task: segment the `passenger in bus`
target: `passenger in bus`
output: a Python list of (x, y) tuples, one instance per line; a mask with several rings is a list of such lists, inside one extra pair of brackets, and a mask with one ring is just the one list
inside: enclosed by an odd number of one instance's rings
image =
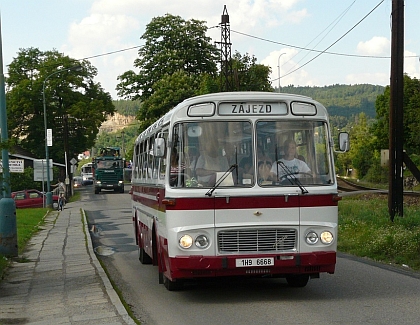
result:
[(299, 173), (311, 173), (309, 166), (303, 161), (297, 158), (296, 149), (296, 143), (293, 139), (289, 139), (284, 142), (284, 157), (278, 161), (283, 163), (286, 170), (280, 166), (276, 163), (272, 166), (271, 171), (273, 178), (276, 179), (278, 174), (279, 179), (288, 173), (295, 174), (299, 177)]
[(222, 152), (218, 150), (217, 145), (214, 141), (208, 141), (205, 145), (205, 149), (199, 157), (196, 166), (196, 172), (198, 180), (202, 185), (213, 186), (216, 182), (216, 172), (226, 172), (229, 168), (228, 159), (220, 153)]
[(272, 159), (261, 151), (259, 151), (258, 160), (258, 181), (261, 185), (263, 183), (269, 182), (271, 183), (273, 179), (271, 172), (272, 164)]

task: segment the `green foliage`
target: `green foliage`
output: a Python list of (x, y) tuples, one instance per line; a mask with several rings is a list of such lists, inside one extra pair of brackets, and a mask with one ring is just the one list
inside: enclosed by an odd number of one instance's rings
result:
[(389, 219), (386, 195), (378, 198), (359, 196), (357, 197), (346, 197), (339, 204), (339, 219), (338, 250), (347, 253), (362, 257), (366, 257), (378, 261), (400, 265), (404, 264), (416, 270), (420, 270), (420, 212), (417, 205), (409, 206), (404, 208), (404, 217), (395, 218), (393, 224)]
[(270, 72), (271, 74), (271, 68), (267, 66), (260, 64), (256, 64), (257, 60), (254, 56), (250, 56), (246, 54), (242, 56), (239, 52), (236, 52), (232, 59), (232, 65), (234, 73), (234, 91), (273, 91), (269, 77)]
[[(47, 119), (47, 128), (53, 129), (53, 145), (49, 151), (50, 157), (55, 161), (64, 162), (65, 143), (67, 144), (68, 159), (92, 146), (100, 126), (109, 114), (113, 114), (115, 109), (109, 93), (104, 92), (99, 83), (95, 83), (93, 79), (97, 74), (97, 69), (87, 61), (77, 61), (54, 50), (43, 52), (34, 48), (20, 50), (9, 66), (9, 77), (5, 80), (9, 90), (6, 95), (9, 116), (14, 116), (8, 119), (8, 128), (12, 138), (21, 139), (19, 145), (36, 156), (41, 157), (45, 156), (45, 149), (42, 144), (45, 132), (44, 117), (44, 94)], [(81, 71), (75, 71), (73, 67), (81, 65)], [(64, 141), (68, 134), (68, 142)]]
[[(141, 38), (145, 40), (145, 44), (139, 51), (139, 58), (135, 60), (134, 65), (139, 70), (138, 74), (131, 70), (124, 73), (118, 77), (119, 81), (117, 88), (119, 96), (129, 99), (141, 99), (142, 103), (137, 114), (137, 118), (140, 122), (139, 132), (142, 131), (179, 103), (188, 98), (197, 95), (220, 91), (220, 78), (217, 74), (217, 65), (219, 58), (219, 52), (206, 35), (207, 28), (202, 21), (193, 20), (187, 21), (178, 16), (167, 14), (165, 16), (153, 18), (151, 22), (146, 26), (146, 31)], [(270, 68), (256, 63), (257, 59), (247, 54), (242, 56), (237, 52), (232, 59), (232, 65), (234, 72), (234, 77), (235, 90), (248, 91), (252, 90), (271, 91), (272, 89), (269, 79)]]
[(155, 91), (155, 83), (164, 78), (164, 76), (170, 76), (179, 71), (184, 71), (188, 76), (199, 75), (204, 73), (215, 74), (217, 69), (216, 63), (218, 56), (218, 52), (215, 46), (211, 43), (211, 39), (206, 36), (207, 28), (205, 22), (192, 19), (187, 21), (178, 16), (167, 14), (162, 17), (155, 17), (146, 27), (146, 32), (140, 37), (145, 41), (145, 45), (138, 51), (139, 57), (134, 61), (134, 65), (139, 71), (138, 75), (133, 71), (127, 71), (117, 78), (120, 82), (117, 86), (118, 96), (130, 99), (136, 99), (147, 100)]
[(344, 117), (348, 120), (353, 116), (355, 116), (363, 112), (368, 118), (375, 118), (375, 103), (377, 96), (378, 96), (384, 93), (385, 87), (366, 84), (354, 85), (341, 85), (337, 84), (323, 87), (296, 87), (292, 85), (286, 87), (282, 87), (282, 92), (302, 95), (310, 97), (322, 103), (327, 109), (331, 116), (340, 116)]
[[(420, 105), (420, 81), (415, 78), (411, 78), (405, 74), (404, 78), (403, 111), (403, 130), (400, 131), (403, 138), (404, 150), (410, 155), (420, 152), (420, 115), (418, 112)], [(376, 106), (377, 119), (371, 130), (372, 134), (376, 137), (375, 147), (377, 150), (388, 148), (389, 140), (389, 119), (390, 87), (388, 86), (383, 94), (377, 97)]]
[(141, 106), (141, 102), (138, 100), (128, 101), (130, 100), (114, 100), (113, 103), (116, 112), (122, 115), (127, 116), (136, 116)]
[(184, 71), (180, 70), (170, 75), (165, 75), (153, 85), (154, 89), (154, 93), (144, 101), (142, 106), (138, 113), (137, 118), (140, 122), (140, 130), (145, 130), (146, 128), (171, 109), (184, 100), (195, 95), (196, 91), (199, 87), (200, 80), (199, 76), (189, 75)]
[(365, 176), (364, 177), (364, 181), (374, 184), (386, 184), (388, 181), (388, 167), (381, 166), (380, 157), (380, 153), (376, 150), (375, 153), (373, 157), (370, 161), (371, 161), (371, 164)]

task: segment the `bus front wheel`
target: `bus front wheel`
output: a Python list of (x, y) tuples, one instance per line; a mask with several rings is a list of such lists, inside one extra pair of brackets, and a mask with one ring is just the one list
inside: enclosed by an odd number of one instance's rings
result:
[(176, 281), (172, 281), (169, 279), (163, 274), (163, 283), (167, 290), (170, 291), (178, 291), (182, 289), (183, 287), (183, 281), (181, 280)]

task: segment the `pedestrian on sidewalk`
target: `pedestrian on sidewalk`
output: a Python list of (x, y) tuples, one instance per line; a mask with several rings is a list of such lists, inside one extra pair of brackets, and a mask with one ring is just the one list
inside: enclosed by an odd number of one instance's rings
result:
[(66, 186), (62, 180), (60, 179), (58, 179), (58, 183), (54, 185), (51, 186), (56, 187), (58, 187), (59, 197), (58, 207), (57, 209), (62, 211), (66, 200)]

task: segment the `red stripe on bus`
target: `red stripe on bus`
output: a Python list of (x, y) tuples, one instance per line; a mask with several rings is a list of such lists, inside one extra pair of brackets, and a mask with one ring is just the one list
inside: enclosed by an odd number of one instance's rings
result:
[[(135, 186), (133, 193), (141, 193), (141, 195), (133, 194), (133, 200), (151, 208), (164, 211), (166, 206), (166, 210), (198, 210), (221, 209), (245, 209), (268, 208), (285, 208), (310, 207), (337, 206), (336, 194), (302, 195), (257, 196), (237, 196), (215, 197), (174, 197), (168, 198), (164, 196), (165, 190), (162, 188), (143, 186)], [(174, 202), (165, 206), (161, 201), (164, 200)]]

